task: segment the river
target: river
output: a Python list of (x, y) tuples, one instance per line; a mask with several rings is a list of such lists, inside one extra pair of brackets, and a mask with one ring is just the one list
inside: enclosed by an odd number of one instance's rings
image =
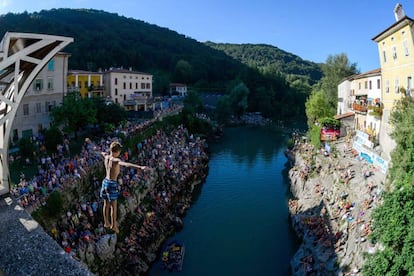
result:
[(273, 129), (257, 127), (239, 127), (225, 129), (223, 137), (216, 143), (209, 143), (211, 153), (208, 176), (195, 195), (193, 204), (184, 218), (184, 228), (167, 241), (176, 240), (183, 242), (186, 248), (183, 269), (180, 273), (172, 273), (160, 269), (159, 263), (154, 264), (149, 275), (170, 275), (174, 274), (185, 275), (290, 275), (290, 260), (298, 247), (299, 243), (290, 224), (287, 203), (289, 196), (288, 164), (284, 152), (287, 136)]

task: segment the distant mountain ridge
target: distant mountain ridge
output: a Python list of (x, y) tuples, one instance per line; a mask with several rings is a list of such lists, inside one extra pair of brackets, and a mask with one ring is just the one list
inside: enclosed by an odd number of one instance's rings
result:
[(210, 48), (203, 44), (169, 29), (163, 28), (134, 19), (103, 11), (80, 9), (53, 9), (32, 13), (14, 14), (10, 13), (0, 16), (0, 33), (2, 37), (6, 31), (41, 33), (74, 37), (74, 42), (64, 49), (71, 54), (69, 61), (70, 69), (96, 70), (100, 68), (121, 67), (150, 72), (159, 71), (171, 73), (179, 60), (186, 60), (193, 66), (193, 80), (203, 79), (207, 82), (233, 78), (240, 69), (240, 64), (223, 53)]
[(182, 59), (188, 61), (194, 70), (193, 81), (203, 80), (209, 82), (233, 78), (241, 70), (238, 62), (263, 69), (273, 67), (279, 71), (288, 74), (306, 75), (315, 80), (320, 79), (320, 71), (317, 64), (305, 61), (299, 57), (281, 50), (276, 47), (267, 45), (241, 44), (218, 44), (210, 42), (202, 43), (174, 31), (138, 20), (99, 10), (87, 9), (70, 9), (62, 8), (30, 13), (25, 12), (18, 14), (9, 13), (0, 16), (0, 33), (2, 37), (6, 31), (43, 33), (74, 37), (74, 42), (65, 49), (72, 54), (69, 63), (70, 69), (96, 70), (100, 68), (118, 67), (133, 68), (145, 71), (159, 70), (169, 72), (173, 70), (178, 60)]
[(304, 60), (298, 56), (280, 49), (275, 46), (264, 44), (242, 44), (220, 43), (216, 43), (208, 41), (205, 44), (215, 49), (222, 51), (228, 55), (248, 66), (255, 67), (263, 71), (274, 71), (289, 74), (305, 76), (309, 76), (310, 79), (315, 80), (319, 80), (322, 76), (322, 71), (319, 64), (309, 61)]

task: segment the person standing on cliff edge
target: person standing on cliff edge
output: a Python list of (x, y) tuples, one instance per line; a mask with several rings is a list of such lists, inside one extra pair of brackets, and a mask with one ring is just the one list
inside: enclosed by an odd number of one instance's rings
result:
[[(106, 175), (102, 182), (100, 193), (100, 197), (104, 200), (103, 209), (104, 223), (104, 227), (112, 229), (116, 233), (120, 233), (117, 225), (117, 200), (119, 191), (118, 186), (117, 178), (120, 172), (120, 166), (131, 167), (144, 170), (149, 168), (146, 166), (142, 166), (122, 161), (119, 157), (121, 153), (121, 144), (118, 142), (112, 142), (110, 145), (110, 153), (102, 152), (101, 153), (104, 158), (104, 163), (105, 167)], [(111, 216), (111, 220), (109, 222), (109, 215)]]

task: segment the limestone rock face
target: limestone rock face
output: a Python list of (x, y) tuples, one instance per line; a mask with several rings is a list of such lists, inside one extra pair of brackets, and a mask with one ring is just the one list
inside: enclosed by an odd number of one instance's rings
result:
[(121, 225), (125, 218), (127, 214), (127, 209), (125, 205), (126, 204), (119, 204), (118, 207), (118, 219), (117, 219), (118, 221), (118, 225)]
[(130, 197), (128, 197), (126, 201), (127, 208), (129, 211), (130, 212), (134, 212), (134, 211), (138, 205), (138, 203), (134, 196), (133, 198), (132, 196)]
[(114, 234), (108, 234), (103, 236), (97, 241), (96, 246), (96, 252), (99, 257), (101, 260), (105, 260), (109, 259), (113, 257), (115, 251), (115, 247), (117, 240), (117, 236)]
[(95, 260), (94, 252), (94, 248), (92, 244), (88, 244), (85, 254), (86, 263), (89, 264), (93, 264)]
[[(303, 242), (291, 261), (292, 275), (304, 275), (312, 271), (319, 275), (353, 275), (360, 270), (364, 262), (363, 254), (371, 249), (371, 244), (367, 239), (371, 230), (371, 211), (382, 203), (381, 193), (384, 189), (386, 175), (369, 163), (360, 158), (356, 158), (344, 139), (330, 143), (336, 153), (326, 156), (321, 151), (317, 151), (309, 144), (296, 144), (295, 161), (289, 172), (290, 182), (290, 189), (294, 198), (289, 200), (289, 208), (292, 225), (297, 235)], [(369, 177), (364, 176), (366, 171), (372, 172)]]

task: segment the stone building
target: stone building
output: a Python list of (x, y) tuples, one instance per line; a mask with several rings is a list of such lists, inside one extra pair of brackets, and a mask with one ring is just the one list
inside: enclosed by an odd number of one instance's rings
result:
[(23, 137), (31, 137), (36, 136), (44, 129), (49, 127), (51, 121), (50, 112), (53, 107), (61, 104), (67, 91), (67, 84), (68, 60), (70, 56), (68, 53), (58, 52), (39, 73), (28, 88), (17, 111), (12, 128), (11, 138), (14, 142)]
[(128, 70), (122, 69), (111, 69), (104, 72), (104, 76), (105, 96), (113, 102), (120, 105), (128, 110), (141, 111), (153, 110), (153, 98), (152, 89), (153, 85), (152, 82), (153, 76), (150, 74), (134, 71), (132, 69)]

